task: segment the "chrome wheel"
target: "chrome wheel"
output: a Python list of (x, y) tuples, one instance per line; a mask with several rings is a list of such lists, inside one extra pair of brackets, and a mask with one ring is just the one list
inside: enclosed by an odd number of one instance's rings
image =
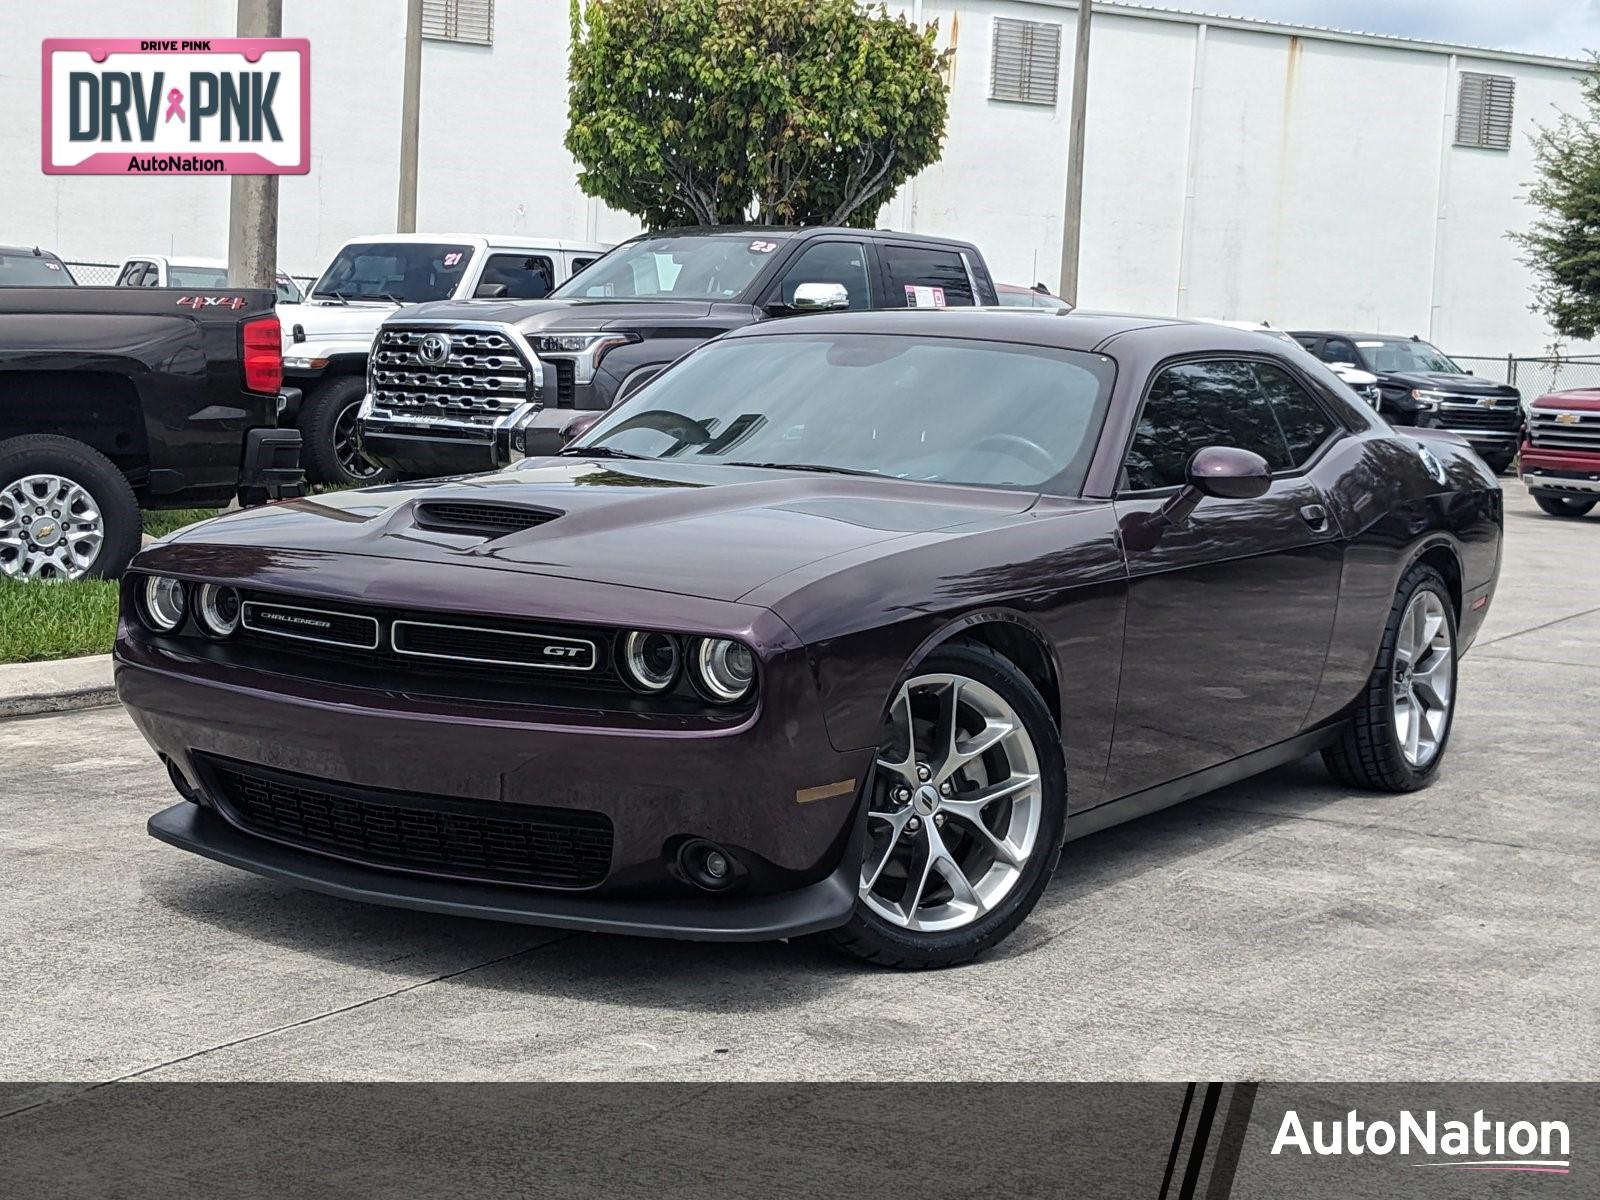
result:
[(1425, 768), (1436, 756), (1447, 729), (1453, 696), (1453, 649), (1450, 626), (1441, 596), (1430, 589), (1417, 590), (1405, 609), (1396, 637), (1393, 674), (1393, 720), (1397, 740), (1407, 762), (1414, 768)]
[(0, 574), (13, 579), (36, 580), (80, 579), (89, 574), (105, 541), (105, 522), (98, 505), (86, 489), (69, 478), (51, 474), (35, 474), (22, 477), (0, 489)]
[(360, 404), (358, 400), (341, 409), (335, 421), (333, 433), (333, 448), (336, 459), (342, 469), (356, 482), (373, 478), (381, 473), (383, 468), (367, 459), (361, 451), (356, 434), (356, 425)]
[(898, 927), (921, 932), (947, 931), (969, 925), (999, 904), (1015, 888), (1038, 844), (1043, 801), (1038, 753), (1021, 717), (995, 689), (966, 676), (940, 673), (914, 677), (902, 687), (892, 706), (885, 738), (878, 751), (876, 780), (867, 818), (869, 843), (864, 856), (859, 895), (868, 910)]

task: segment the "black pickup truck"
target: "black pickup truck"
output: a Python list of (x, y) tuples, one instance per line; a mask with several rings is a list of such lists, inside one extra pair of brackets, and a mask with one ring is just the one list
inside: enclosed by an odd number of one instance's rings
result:
[(299, 432), (274, 428), (282, 375), (280, 331), (271, 290), (0, 287), (0, 579), (65, 579), (117, 575), (140, 546), (140, 508), (176, 508), (257, 502), (299, 492)]
[(616, 247), (554, 290), (548, 299), (532, 301), (448, 301), (403, 307), (380, 328), (368, 366), (368, 394), (356, 422), (363, 452), (372, 460), (410, 475), (438, 475), (488, 470), (524, 455), (551, 453), (561, 445), (560, 430), (583, 412), (601, 412), (700, 343), (755, 321), (826, 310), (995, 305), (997, 291), (981, 255), (971, 243), (878, 230), (819, 227), (740, 226), (692, 228), (644, 234)]

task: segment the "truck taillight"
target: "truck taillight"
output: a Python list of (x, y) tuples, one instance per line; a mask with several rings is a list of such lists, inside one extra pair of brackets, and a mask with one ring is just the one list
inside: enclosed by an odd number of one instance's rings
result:
[(250, 391), (275, 394), (280, 390), (283, 378), (280, 322), (274, 315), (247, 321), (243, 328), (243, 366), (245, 386)]

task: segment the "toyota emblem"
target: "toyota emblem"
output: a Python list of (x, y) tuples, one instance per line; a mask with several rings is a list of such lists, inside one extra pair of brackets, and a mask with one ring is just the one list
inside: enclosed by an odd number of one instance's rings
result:
[(451, 348), (451, 339), (444, 333), (428, 333), (421, 341), (419, 347), (419, 357), (425, 364), (438, 365), (447, 361)]

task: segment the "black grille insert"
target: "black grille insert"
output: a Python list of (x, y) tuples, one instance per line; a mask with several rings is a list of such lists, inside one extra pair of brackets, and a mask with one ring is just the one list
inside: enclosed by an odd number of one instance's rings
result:
[(447, 623), (402, 620), (392, 623), (392, 638), (395, 651), (402, 655), (498, 665), (511, 665), (550, 670), (591, 671), (599, 664), (598, 648), (593, 640)]
[(230, 819), (246, 830), (300, 848), (378, 866), (465, 879), (572, 888), (594, 886), (609, 872), (614, 832), (609, 818), (598, 812), (478, 802), (332, 784), (320, 779), (199, 755), (212, 794)]
[(420, 527), (444, 531), (466, 533), (495, 538), (541, 525), (560, 516), (557, 512), (521, 506), (474, 502), (442, 501), (426, 501), (416, 507), (416, 522)]

